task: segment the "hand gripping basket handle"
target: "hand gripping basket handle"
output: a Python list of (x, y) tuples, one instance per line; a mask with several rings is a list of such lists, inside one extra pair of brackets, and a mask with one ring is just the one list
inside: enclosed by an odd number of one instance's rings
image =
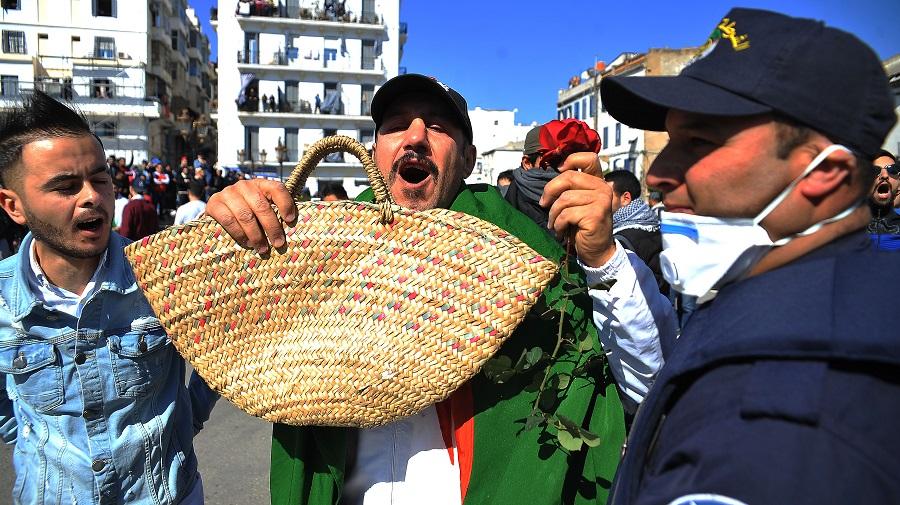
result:
[(382, 222), (393, 222), (393, 214), (391, 208), (395, 203), (380, 172), (364, 146), (356, 140), (346, 136), (339, 135), (326, 137), (317, 141), (308, 148), (286, 182), (286, 187), (295, 199), (299, 199), (299, 192), (304, 186), (309, 176), (317, 165), (330, 153), (345, 152), (352, 154), (362, 162), (374, 193), (375, 201), (382, 206)]

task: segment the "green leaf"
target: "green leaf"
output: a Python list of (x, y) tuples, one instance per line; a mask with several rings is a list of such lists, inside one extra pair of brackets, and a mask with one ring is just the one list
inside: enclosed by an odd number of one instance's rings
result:
[(566, 417), (561, 415), (557, 415), (557, 418), (564, 428), (568, 431), (575, 435), (580, 435), (580, 428), (577, 423)]
[(584, 429), (579, 429), (580, 437), (586, 446), (591, 447), (597, 447), (601, 444), (601, 440), (599, 436), (589, 431)]
[(539, 347), (534, 347), (529, 350), (525, 356), (525, 361), (529, 368), (537, 364), (544, 356), (544, 351)]
[(580, 436), (576, 436), (571, 433), (567, 430), (561, 430), (557, 432), (557, 437), (561, 446), (565, 449), (569, 451), (574, 452), (580, 450), (583, 442)]
[(553, 407), (557, 401), (557, 392), (552, 389), (545, 389), (541, 394), (538, 403), (539, 408), (545, 411), (549, 411)]
[(543, 379), (543, 373), (534, 373), (532, 376), (532, 380), (529, 384), (524, 387), (525, 390), (529, 392), (537, 392), (540, 388), (541, 383)]
[(590, 337), (586, 337), (579, 342), (578, 349), (581, 352), (586, 352), (591, 350), (594, 348), (593, 343)]
[(546, 421), (546, 418), (542, 415), (537, 415), (533, 414), (526, 417), (526, 422), (524, 427), (524, 431), (529, 431), (540, 425)]
[(565, 291), (565, 296), (574, 296), (582, 294), (587, 293), (590, 288), (586, 286), (579, 286), (572, 288)]
[(570, 376), (566, 374), (556, 374), (551, 377), (550, 382), (551, 387), (555, 388), (558, 390), (563, 390), (567, 388), (570, 382)]
[(507, 356), (500, 356), (491, 359), (486, 362), (483, 368), (486, 377), (496, 383), (502, 383), (514, 375), (514, 370), (511, 369), (511, 359)]

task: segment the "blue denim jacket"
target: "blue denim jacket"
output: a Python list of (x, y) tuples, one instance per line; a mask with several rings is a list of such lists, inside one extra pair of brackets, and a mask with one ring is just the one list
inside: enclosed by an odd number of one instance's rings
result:
[(27, 504), (98, 504), (129, 503), (162, 505), (177, 503), (189, 493), (199, 476), (191, 439), (208, 418), (217, 397), (196, 374), (185, 388), (185, 367), (137, 284), (122, 251), (128, 240), (112, 232), (108, 250), (106, 275), (97, 281), (101, 285), (87, 301), (78, 319), (46, 307), (31, 291), (27, 282), (31, 234), (22, 241), (20, 253), (0, 262), (0, 380), (0, 436), (7, 443), (15, 443), (13, 463), (16, 473), (13, 502)]

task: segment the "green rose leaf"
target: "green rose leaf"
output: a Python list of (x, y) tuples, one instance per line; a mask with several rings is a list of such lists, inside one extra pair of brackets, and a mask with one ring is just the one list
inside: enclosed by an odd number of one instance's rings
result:
[(557, 435), (560, 445), (565, 449), (569, 451), (574, 452), (580, 450), (583, 442), (581, 438), (575, 436), (567, 430), (560, 430)]
[(601, 444), (601, 440), (599, 436), (587, 430), (581, 429), (579, 431), (580, 437), (584, 444), (590, 447), (597, 447)]

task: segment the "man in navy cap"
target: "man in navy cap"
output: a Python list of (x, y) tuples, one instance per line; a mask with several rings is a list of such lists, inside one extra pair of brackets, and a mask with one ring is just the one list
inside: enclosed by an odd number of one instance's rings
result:
[[(900, 414), (900, 342), (894, 322), (882, 315), (896, 312), (895, 282), (900, 276), (900, 263), (889, 253), (874, 251), (864, 230), (871, 216), (865, 203), (875, 175), (870, 163), (896, 119), (885, 74), (875, 53), (855, 37), (817, 22), (759, 10), (732, 9), (717, 26), (697, 58), (677, 76), (607, 78), (601, 82), (602, 99), (611, 115), (631, 127), (668, 132), (671, 140), (650, 168), (646, 184), (664, 192), (662, 268), (667, 281), (681, 293), (699, 296), (702, 303), (683, 332), (636, 418), (609, 502), (616, 504), (900, 503), (898, 418)], [(578, 185), (582, 174), (566, 173), (547, 185), (547, 194)]]

